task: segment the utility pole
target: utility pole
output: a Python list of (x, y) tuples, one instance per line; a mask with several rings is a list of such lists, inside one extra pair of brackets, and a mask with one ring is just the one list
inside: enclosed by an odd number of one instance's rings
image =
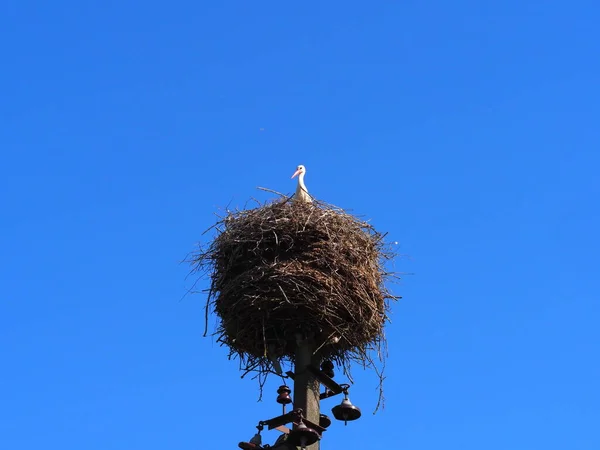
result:
[[(349, 384), (338, 384), (334, 379), (333, 362), (329, 360), (322, 360), (322, 354), (317, 350), (313, 350), (315, 346), (314, 339), (297, 336), (295, 348), (295, 372), (290, 371), (285, 373), (294, 381), (293, 392), (293, 400), (290, 396), (291, 390), (287, 385), (280, 386), (278, 390), (277, 403), (284, 405), (283, 414), (267, 420), (260, 421), (257, 427), (258, 433), (248, 442), (239, 442), (238, 447), (244, 450), (262, 450), (260, 433), (265, 426), (270, 430), (276, 429), (283, 433), (272, 448), (279, 450), (295, 450), (299, 447), (303, 450), (320, 450), (320, 439), (327, 428), (332, 424), (328, 416), (320, 414), (320, 400), (344, 393), (344, 399), (341, 404), (332, 408), (333, 418), (346, 422), (358, 419), (361, 415), (360, 409), (352, 404), (348, 398)], [(292, 403), (293, 410), (286, 414), (285, 406)], [(326, 390), (321, 394), (320, 388), (321, 383)], [(292, 430), (284, 425), (293, 423)]]
[[(294, 382), (294, 408), (301, 408), (306, 419), (312, 423), (319, 424), (320, 420), (320, 386), (319, 382), (307, 368), (311, 364), (315, 367), (319, 367), (321, 361), (319, 355), (313, 355), (314, 343), (312, 339), (297, 340)], [(320, 444), (318, 440), (316, 443), (306, 447), (307, 450), (320, 450)]]

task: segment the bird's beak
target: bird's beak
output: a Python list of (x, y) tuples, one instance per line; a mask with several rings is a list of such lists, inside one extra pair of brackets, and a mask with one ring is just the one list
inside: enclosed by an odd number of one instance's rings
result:
[(292, 176), (291, 178), (293, 179), (295, 177), (301, 173), (300, 169), (299, 171), (298, 169)]

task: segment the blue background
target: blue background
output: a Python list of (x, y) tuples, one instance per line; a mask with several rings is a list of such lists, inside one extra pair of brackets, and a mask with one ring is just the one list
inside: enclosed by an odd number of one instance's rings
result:
[[(268, 198), (256, 185), (291, 193), (296, 183), (289, 179), (297, 164), (307, 165), (306, 183), (312, 195), (365, 216), (400, 245), (396, 270), (413, 273), (393, 289), (405, 298), (394, 305), (389, 337), (385, 411), (372, 415), (377, 399), (377, 378), (358, 369), (351, 399), (363, 409), (363, 418), (344, 427), (336, 422), (326, 434), (321, 448), (576, 450), (600, 448), (600, 372), (598, 318), (599, 193), (600, 7), (596, 1), (520, 1), (286, 2), (103, 1), (99, 2), (5, 0), (0, 8), (0, 146), (1, 150), (0, 317), (0, 447), (9, 449), (127, 450), (236, 448), (237, 441), (250, 439), (257, 421), (280, 413), (274, 401), (278, 380), (272, 379), (260, 404), (255, 380), (240, 380), (237, 363), (226, 360), (226, 350), (203, 336), (203, 295), (182, 297), (193, 282), (181, 261), (194, 246), (226, 205), (244, 207), (249, 197)], [(271, 444), (278, 434), (270, 431), (264, 441)], [(322, 405), (328, 410), (339, 401), (332, 399)]]

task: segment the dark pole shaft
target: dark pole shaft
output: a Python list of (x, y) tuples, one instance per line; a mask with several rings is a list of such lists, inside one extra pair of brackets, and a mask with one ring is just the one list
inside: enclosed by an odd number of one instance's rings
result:
[[(320, 394), (319, 383), (314, 377), (306, 368), (310, 363), (319, 368), (320, 361), (318, 356), (313, 356), (313, 351), (314, 345), (309, 341), (303, 341), (298, 346), (296, 350), (295, 378), (294, 383), (294, 407), (303, 409), (305, 418), (312, 422), (318, 424), (320, 416)], [(320, 446), (319, 442), (307, 447), (307, 450), (319, 450)]]

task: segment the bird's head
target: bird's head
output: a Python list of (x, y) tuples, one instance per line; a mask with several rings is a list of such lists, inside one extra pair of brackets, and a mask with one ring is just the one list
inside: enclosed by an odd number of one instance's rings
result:
[(291, 178), (293, 178), (299, 175), (302, 175), (306, 173), (306, 168), (302, 165), (298, 165), (297, 168), (296, 172), (293, 174)]

